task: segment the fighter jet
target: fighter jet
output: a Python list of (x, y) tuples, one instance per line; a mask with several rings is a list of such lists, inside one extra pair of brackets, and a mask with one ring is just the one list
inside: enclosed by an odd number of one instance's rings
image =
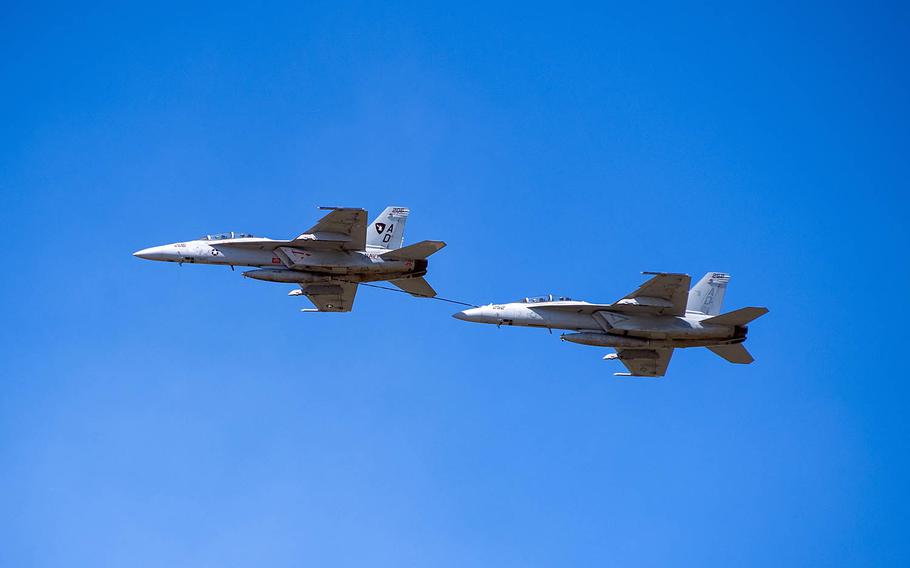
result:
[(289, 296), (306, 295), (316, 308), (301, 310), (307, 312), (346, 312), (351, 310), (359, 282), (387, 281), (416, 297), (433, 297), (437, 294), (423, 277), (427, 272), (428, 257), (445, 246), (444, 242), (426, 240), (403, 248), (403, 233), (410, 209), (402, 207), (389, 207), (368, 226), (366, 211), (358, 208), (320, 207), (330, 212), (308, 230), (291, 240), (276, 240), (258, 237), (246, 233), (232, 232), (204, 236), (199, 239), (148, 248), (135, 252), (134, 256), (145, 259), (172, 262), (256, 267), (243, 273), (244, 277), (271, 282), (299, 284), (300, 288), (289, 292)]
[(769, 311), (763, 307), (746, 307), (721, 315), (720, 311), (730, 275), (718, 272), (709, 272), (689, 291), (690, 277), (685, 274), (643, 272), (652, 277), (633, 292), (611, 304), (594, 304), (551, 295), (525, 298), (517, 302), (472, 308), (452, 315), (457, 319), (480, 323), (568, 330), (576, 332), (561, 335), (561, 340), (586, 345), (615, 348), (616, 352), (604, 356), (604, 360), (619, 360), (628, 369), (629, 373), (614, 373), (618, 376), (663, 377), (675, 348), (705, 347), (731, 363), (746, 364), (753, 362), (753, 358), (742, 344), (747, 337), (747, 324)]

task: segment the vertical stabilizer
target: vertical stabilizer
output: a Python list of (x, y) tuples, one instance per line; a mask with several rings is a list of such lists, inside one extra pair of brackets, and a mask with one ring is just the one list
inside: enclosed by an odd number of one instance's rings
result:
[(709, 272), (690, 290), (686, 307), (687, 311), (691, 311), (703, 313), (707, 315), (717, 315), (720, 313), (727, 285), (730, 279), (730, 275), (725, 273), (717, 272)]
[(409, 214), (409, 209), (404, 207), (397, 207), (389, 206), (367, 227), (367, 238), (366, 243), (368, 247), (376, 247), (391, 250), (401, 248), (403, 244), (405, 223)]

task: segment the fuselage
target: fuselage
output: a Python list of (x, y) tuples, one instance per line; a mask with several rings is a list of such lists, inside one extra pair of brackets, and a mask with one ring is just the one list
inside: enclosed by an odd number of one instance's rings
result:
[(368, 246), (362, 251), (321, 250), (298, 246), (287, 246), (287, 242), (255, 237), (240, 237), (227, 239), (216, 239), (206, 238), (152, 247), (138, 251), (133, 255), (145, 259), (169, 262), (253, 267), (259, 269), (245, 272), (244, 276), (261, 280), (292, 283), (317, 282), (335, 278), (353, 282), (366, 282), (423, 276), (426, 272), (427, 260), (385, 260), (380, 256), (389, 250)]
[(469, 309), (454, 315), (458, 319), (479, 323), (565, 330), (577, 332), (561, 335), (563, 340), (581, 344), (608, 347), (691, 347), (743, 342), (746, 336), (746, 327), (701, 323), (711, 317), (704, 314), (689, 312), (681, 316), (657, 315), (634, 315), (620, 311), (611, 311), (609, 307), (572, 300), (538, 301), (527, 300), (520, 302), (495, 304)]

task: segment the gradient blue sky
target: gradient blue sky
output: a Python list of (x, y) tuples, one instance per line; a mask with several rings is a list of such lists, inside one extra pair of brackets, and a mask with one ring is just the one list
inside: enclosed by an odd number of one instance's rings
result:
[[(910, 564), (906, 343), (900, 337), (908, 293), (908, 8), (897, 3), (758, 3), (734, 7), (721, 3), (601, 6), (338, 4), (6, 5), (0, 23), (0, 211), (8, 263), (0, 288), (0, 566), (881, 566)], [(752, 326), (753, 366), (732, 366), (704, 350), (678, 351), (665, 380), (616, 379), (602, 349), (565, 344), (543, 331), (478, 326), (453, 320), (453, 306), (362, 288), (351, 315), (300, 314), (306, 300), (286, 297), (287, 286), (250, 281), (224, 268), (151, 263), (130, 256), (140, 248), (228, 229), (287, 238), (312, 225), (319, 205), (361, 206), (375, 213), (388, 204), (412, 207), (406, 240), (443, 239), (450, 246), (433, 258), (429, 279), (443, 295), (480, 303), (552, 291), (596, 301), (614, 301), (641, 283), (640, 270), (733, 273), (725, 308), (767, 304), (772, 312)]]

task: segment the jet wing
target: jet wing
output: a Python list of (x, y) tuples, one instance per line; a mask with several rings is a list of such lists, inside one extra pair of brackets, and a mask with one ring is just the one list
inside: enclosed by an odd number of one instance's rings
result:
[(690, 283), (690, 278), (687, 274), (658, 273), (644, 272), (653, 276), (636, 290), (618, 301), (610, 305), (609, 310), (616, 311), (643, 314), (666, 315), (684, 315), (686, 308)]
[(619, 376), (659, 377), (664, 376), (673, 352), (673, 348), (661, 348), (657, 349), (617, 349), (616, 353), (605, 356), (605, 360), (619, 359), (630, 373), (614, 373)]
[(309, 248), (317, 248), (351, 250), (366, 250), (366, 237), (367, 211), (357, 208), (321, 208), (325, 209), (331, 209), (331, 212), (318, 221), (315, 225), (296, 238), (293, 242), (293, 246), (303, 246)]
[(351, 311), (356, 293), (357, 289), (357, 283), (337, 282), (332, 282), (325, 284), (317, 284), (301, 285), (302, 291), (320, 312), (346, 312)]

